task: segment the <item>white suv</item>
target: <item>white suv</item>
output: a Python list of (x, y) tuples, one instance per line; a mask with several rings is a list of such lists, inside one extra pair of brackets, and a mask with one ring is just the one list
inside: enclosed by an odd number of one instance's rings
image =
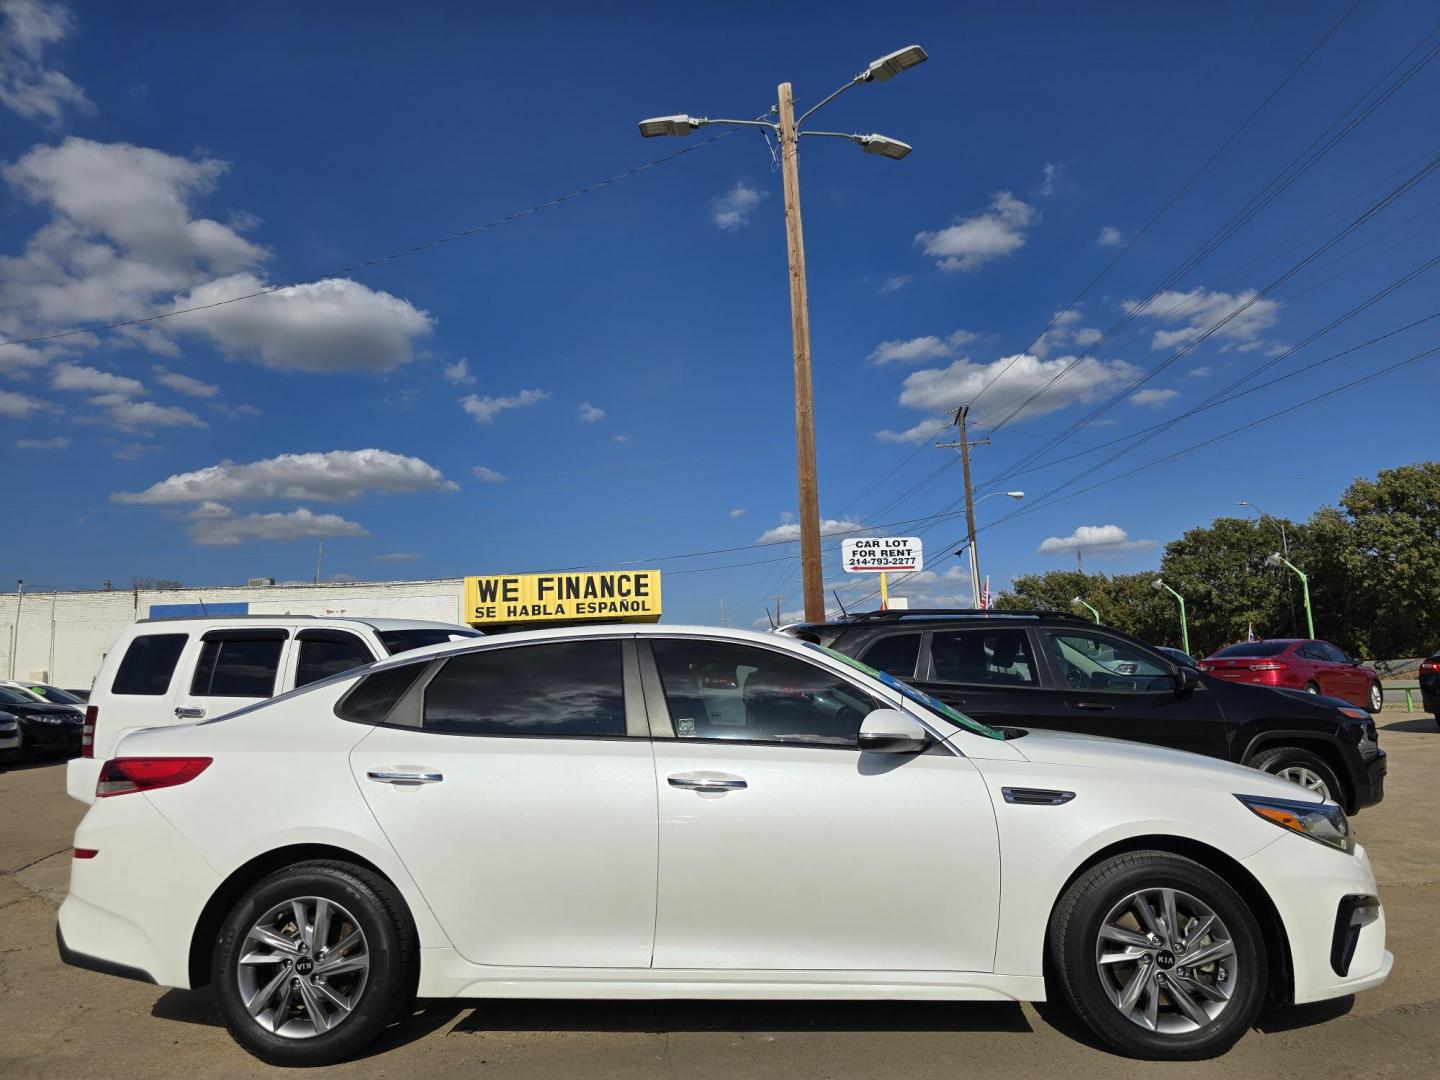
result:
[(142, 619), (123, 630), (103, 660), (86, 708), (82, 756), (68, 763), (67, 793), (84, 803), (92, 802), (101, 765), (124, 733), (132, 730), (216, 718), (349, 669), (415, 648), (483, 636), (471, 627), (441, 622), (386, 618), (335, 618), (292, 615)]

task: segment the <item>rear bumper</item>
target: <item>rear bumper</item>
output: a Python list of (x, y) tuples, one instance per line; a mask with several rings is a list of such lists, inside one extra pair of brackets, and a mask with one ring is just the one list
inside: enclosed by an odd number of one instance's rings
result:
[(141, 968), (126, 965), (77, 951), (67, 945), (61, 927), (57, 921), (56, 930), (56, 941), (59, 954), (63, 963), (75, 967), (152, 984), (156, 983), (155, 978)]

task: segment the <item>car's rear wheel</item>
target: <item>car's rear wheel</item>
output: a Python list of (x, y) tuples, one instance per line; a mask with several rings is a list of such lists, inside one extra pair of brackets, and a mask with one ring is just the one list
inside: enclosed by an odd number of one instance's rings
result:
[(1329, 801), (1342, 802), (1344, 793), (1341, 783), (1330, 765), (1317, 755), (1309, 751), (1295, 747), (1277, 747), (1260, 752), (1246, 764), (1250, 766), (1297, 784)]
[(1160, 851), (1141, 851), (1108, 858), (1079, 877), (1062, 896), (1052, 919), (1049, 942), (1054, 971), (1071, 1008), (1096, 1035), (1127, 1055), (1154, 1060), (1196, 1060), (1226, 1052), (1252, 1024), (1264, 1001), (1267, 973), (1265, 945), (1257, 922), (1242, 898), (1222, 878), (1190, 859)]
[(1317, 695), (1321, 692), (1318, 684), (1312, 681), (1307, 683), (1304, 688), (1305, 692), (1310, 694)]
[(247, 892), (226, 917), (215, 949), (212, 968), (217, 1000), (231, 1035), (249, 1052), (270, 1064), (312, 1066), (339, 1062), (358, 1052), (395, 1019), (412, 992), (418, 956), (413, 931), (398, 893), (388, 882), (364, 868), (339, 862), (313, 861), (290, 866), (267, 877)]
[(1369, 692), (1369, 702), (1368, 711), (1372, 713), (1378, 713), (1382, 711), (1383, 707), (1383, 690), (1379, 682), (1372, 682)]

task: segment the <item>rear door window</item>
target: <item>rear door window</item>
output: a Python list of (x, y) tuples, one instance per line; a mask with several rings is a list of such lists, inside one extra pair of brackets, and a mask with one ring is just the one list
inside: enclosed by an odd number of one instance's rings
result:
[(226, 635), (215, 639), (208, 634), (203, 644), (190, 691), (193, 697), (267, 698), (273, 695), (285, 636), (281, 633), (275, 635), (244, 637)]
[(886, 636), (873, 643), (859, 658), (869, 666), (904, 679), (914, 678), (921, 642), (921, 633), (912, 633)]
[(931, 636), (931, 656), (935, 681), (946, 682), (992, 684), (1006, 686), (1034, 686), (1038, 681), (1026, 630), (1014, 628), (977, 628), (952, 631), (936, 631)]
[(180, 656), (188, 640), (188, 634), (154, 634), (137, 636), (131, 642), (120, 664), (111, 688), (111, 693), (118, 695), (161, 696), (167, 693)]
[(298, 688), (331, 676), (375, 661), (371, 651), (359, 637), (343, 631), (327, 630), (303, 630), (297, 635), (299, 649), (294, 686)]

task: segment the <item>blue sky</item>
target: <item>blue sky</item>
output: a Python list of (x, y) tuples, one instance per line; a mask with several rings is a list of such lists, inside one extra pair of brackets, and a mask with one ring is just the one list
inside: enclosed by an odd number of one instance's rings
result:
[[(1435, 270), (1290, 356), (1278, 354), (1434, 255), (1440, 228), (1440, 180), (1430, 176), (1324, 256), (1135, 389), (1125, 388), (1262, 289), (1436, 153), (1433, 119), (1440, 65), (1427, 66), (1284, 192), (1112, 336), (1093, 344), (1433, 29), (1432, 4), (1366, 1), (1172, 207), (1071, 310), (1067, 305), (1277, 86), (1350, 4), (831, 4), (821, 19), (800, 5), (538, 5), (517, 9), (464, 4), (55, 4), (0, 0), (0, 335), (10, 341), (145, 317), (294, 281), (325, 279), (297, 290), (122, 329), (0, 348), (0, 416), (11, 518), (0, 542), (7, 577), (71, 588), (154, 575), (197, 585), (309, 578), (324, 534), (327, 576), (420, 577), (642, 563), (664, 569), (667, 618), (750, 623), (777, 593), (799, 607), (793, 546), (745, 546), (781, 537), (795, 507), (789, 318), (779, 177), (761, 135), (746, 130), (587, 195), (436, 248), (334, 278), (331, 271), (500, 218), (701, 141), (639, 138), (634, 122), (661, 113), (754, 117), (788, 77), (804, 109), (886, 51), (918, 41), (932, 59), (895, 81), (855, 88), (815, 118), (822, 129), (886, 133), (916, 146), (902, 163), (865, 155), (840, 140), (805, 141), (801, 165), (814, 345), (822, 517), (849, 528), (945, 513), (960, 495), (959, 471), (925, 441), (946, 408), (995, 379), (975, 409), (979, 428), (994, 424), (1060, 370), (1074, 367), (976, 451), (976, 481), (986, 483), (1117, 393), (1116, 404), (1051, 451), (1058, 458), (1173, 417), (1277, 356), (1260, 383), (1434, 312)], [(1303, 518), (1360, 474), (1436, 455), (1437, 359), (1430, 360), (1068, 501), (1038, 499), (1107, 454), (1050, 465), (1002, 482), (1031, 496), (983, 503), (981, 540), (982, 566), (999, 589), (1015, 574), (1072, 566), (1077, 541), (1090, 568), (1124, 571), (1155, 564), (1158, 545), (1250, 498), (1271, 513)], [(1107, 479), (1435, 345), (1435, 321), (1189, 419), (1059, 494)], [(963, 528), (954, 518), (880, 530), (924, 533), (933, 570), (906, 591), (946, 602), (964, 592), (950, 555)]]

